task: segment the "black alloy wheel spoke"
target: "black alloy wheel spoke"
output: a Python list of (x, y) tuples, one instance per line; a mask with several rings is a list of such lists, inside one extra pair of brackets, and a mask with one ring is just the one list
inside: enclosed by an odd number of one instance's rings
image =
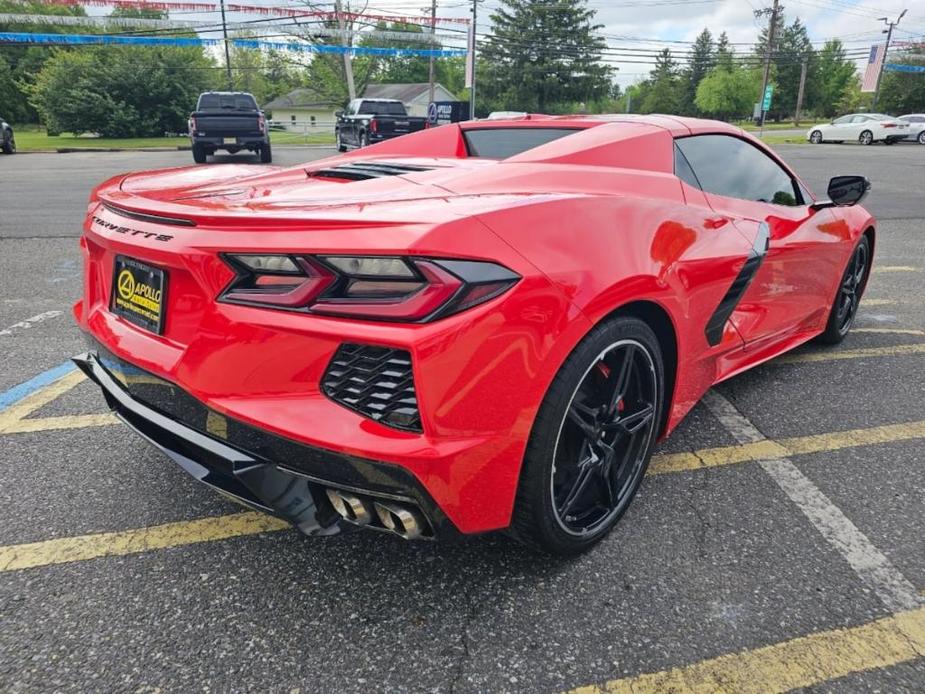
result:
[(622, 510), (640, 470), (652, 436), (657, 413), (655, 376), (650, 357), (638, 343), (626, 341), (606, 351), (585, 375), (568, 406), (556, 448), (556, 459), (553, 474), (553, 502), (559, 522), (570, 532), (582, 534), (600, 527)]

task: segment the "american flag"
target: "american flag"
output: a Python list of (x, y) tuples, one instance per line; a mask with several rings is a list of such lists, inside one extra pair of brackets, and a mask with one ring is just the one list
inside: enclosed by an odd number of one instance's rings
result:
[(862, 80), (861, 89), (862, 92), (874, 92), (876, 88), (878, 76), (885, 57), (885, 44), (876, 44), (871, 47), (868, 63)]

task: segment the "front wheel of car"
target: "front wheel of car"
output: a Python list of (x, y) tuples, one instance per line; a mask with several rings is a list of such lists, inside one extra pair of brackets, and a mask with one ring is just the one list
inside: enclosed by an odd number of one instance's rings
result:
[(12, 132), (10, 132), (7, 137), (4, 141), (2, 145), (2, 151), (6, 154), (10, 155), (16, 153), (16, 145), (14, 136)]
[(510, 531), (513, 536), (528, 546), (556, 555), (573, 555), (591, 548), (611, 530), (625, 512), (642, 481), (658, 433), (665, 397), (663, 358), (657, 337), (647, 324), (627, 315), (600, 324), (578, 345), (560, 369), (539, 408), (524, 459)]
[(867, 281), (871, 262), (870, 243), (867, 235), (862, 235), (852, 254), (840, 280), (839, 289), (831, 308), (825, 331), (818, 339), (827, 344), (838, 344), (847, 336), (855, 320)]
[(858, 141), (861, 145), (871, 145), (873, 142), (873, 136), (871, 131), (867, 130), (861, 132), (859, 136)]
[(359, 141), (359, 148), (364, 148), (369, 146), (369, 139), (367, 133), (363, 132), (360, 136)]
[(822, 132), (815, 130), (810, 134), (810, 142), (814, 144), (821, 144), (823, 140)]

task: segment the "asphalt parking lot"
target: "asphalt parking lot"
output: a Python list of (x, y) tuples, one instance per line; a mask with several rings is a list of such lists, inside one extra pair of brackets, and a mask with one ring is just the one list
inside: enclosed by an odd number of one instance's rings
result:
[[(189, 153), (24, 154), (0, 159), (0, 498), (0, 691), (440, 691), (583, 692), (734, 691), (924, 691), (925, 683), (925, 204), (925, 147), (779, 146), (778, 150), (818, 192), (832, 174), (865, 173), (875, 184), (867, 206), (880, 218), (874, 272), (853, 334), (836, 349), (812, 345), (720, 385), (658, 450), (640, 494), (616, 531), (599, 548), (574, 561), (556, 561), (529, 553), (504, 537), (481, 537), (454, 544), (408, 543), (372, 532), (310, 540), (215, 496), (109, 416), (97, 391), (66, 364), (84, 345), (68, 311), (80, 291), (78, 237), (87, 193), (94, 184), (120, 171), (190, 164)], [(288, 164), (328, 155), (331, 150), (274, 148), (277, 163)]]

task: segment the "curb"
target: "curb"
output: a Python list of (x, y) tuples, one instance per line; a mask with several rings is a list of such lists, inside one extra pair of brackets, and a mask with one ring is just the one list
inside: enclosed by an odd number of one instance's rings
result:
[[(59, 153), (57, 154), (82, 153), (142, 152), (147, 153), (158, 153), (180, 151), (191, 151), (191, 147), (187, 145), (181, 145), (174, 148), (166, 147), (125, 148), (79, 147), (70, 147), (50, 149), (28, 150), (17, 150), (16, 155)], [(273, 145), (277, 149), (334, 149), (334, 143), (329, 145), (323, 144), (300, 145), (296, 144), (289, 144)]]

